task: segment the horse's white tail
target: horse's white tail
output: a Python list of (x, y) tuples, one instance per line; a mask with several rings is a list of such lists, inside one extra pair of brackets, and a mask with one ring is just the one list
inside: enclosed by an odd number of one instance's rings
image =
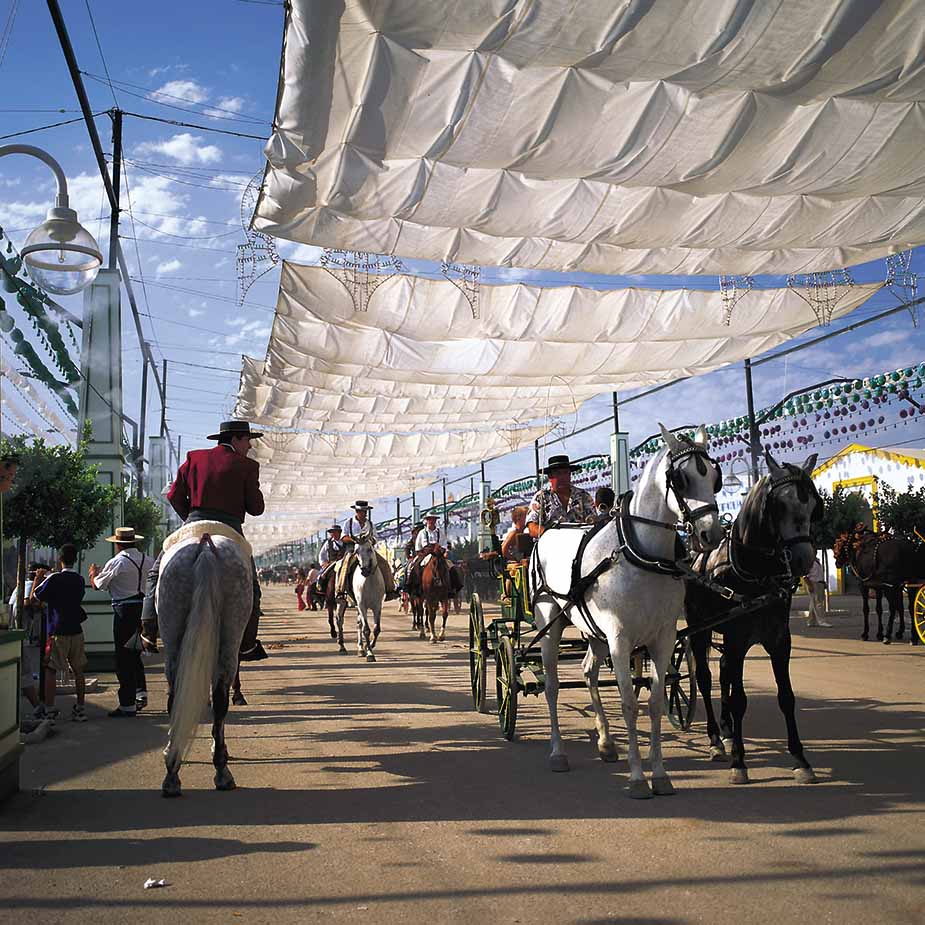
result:
[(194, 567), (194, 587), (186, 628), (181, 645), (173, 697), (168, 749), (176, 754), (180, 760), (185, 758), (208, 701), (218, 656), (221, 588), (219, 560), (210, 540), (201, 543)]

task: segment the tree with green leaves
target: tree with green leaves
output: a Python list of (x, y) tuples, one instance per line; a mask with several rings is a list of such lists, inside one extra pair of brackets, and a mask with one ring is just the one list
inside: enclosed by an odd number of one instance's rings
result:
[(898, 535), (911, 540), (916, 540), (916, 528), (925, 534), (925, 487), (909, 488), (904, 492), (898, 492), (889, 485), (883, 484), (880, 488), (878, 499), (878, 518), (882, 526)]
[(43, 439), (21, 436), (0, 439), (0, 457), (14, 456), (19, 460), (14, 485), (3, 497), (3, 525), (5, 534), (19, 538), (18, 612), (22, 613), (22, 597), (25, 579), (25, 555), (27, 540), (42, 546), (58, 547), (70, 541), (80, 549), (89, 549), (110, 524), (113, 506), (121, 494), (121, 486), (107, 486), (97, 481), (97, 469), (86, 461), (86, 438), (75, 449), (67, 445), (47, 445)]
[(124, 496), (123, 511), (123, 525), (133, 527), (136, 533), (146, 538), (137, 544), (143, 551), (155, 554), (159, 550), (164, 538), (162, 527), (164, 516), (163, 510), (154, 499), (147, 497), (140, 498), (129, 492)]
[(817, 547), (823, 549), (831, 549), (839, 535), (851, 529), (859, 522), (872, 526), (872, 511), (869, 503), (860, 493), (847, 491), (841, 487), (837, 487), (831, 495), (823, 489), (819, 491), (824, 507), (822, 520), (818, 523), (815, 532)]

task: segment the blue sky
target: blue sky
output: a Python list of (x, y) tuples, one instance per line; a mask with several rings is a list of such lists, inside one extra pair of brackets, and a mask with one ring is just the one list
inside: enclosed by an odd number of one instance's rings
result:
[[(168, 421), (186, 449), (206, 445), (204, 437), (232, 409), (241, 352), (262, 358), (269, 335), (279, 274), (271, 271), (253, 286), (244, 305), (236, 304), (235, 246), (245, 240), (239, 219), (242, 187), (263, 168), (262, 142), (215, 133), (219, 129), (264, 137), (269, 133), (277, 87), (283, 9), (273, 3), (208, 0), (144, 3), (89, 0), (118, 105), (128, 112), (200, 124), (199, 130), (125, 116), (124, 149), (133, 216), (124, 216), (121, 230), (146, 333), (156, 357), (169, 359)], [(19, 2), (9, 45), (0, 62), (4, 101), (0, 106), (0, 136), (77, 116), (77, 102), (45, 3)], [(755, 371), (758, 405), (771, 403), (789, 391), (835, 375), (856, 376), (925, 361), (925, 334), (902, 313)], [(621, 419), (635, 444), (654, 431), (658, 419), (670, 426), (730, 417), (745, 412), (742, 365), (679, 385), (627, 407)], [(108, 211), (85, 129), (81, 122), (11, 139), (44, 147), (60, 160), (70, 180), (72, 204), (106, 251)], [(52, 203), (53, 185), (49, 171), (29, 158), (0, 159), (0, 223), (18, 246)], [(544, 284), (577, 282), (601, 288), (635, 285), (716, 287), (716, 278), (631, 278), (487, 270), (484, 279), (497, 282), (520, 278)], [(105, 72), (84, 0), (63, 0), (61, 5), (82, 70), (102, 78)], [(128, 308), (124, 301), (124, 381), (126, 414), (138, 415), (140, 352)], [(533, 470), (533, 448), (488, 464), (488, 475), (495, 485)], [(607, 427), (550, 447), (546, 453), (566, 451), (574, 457), (609, 450)], [(917, 423), (877, 436), (877, 443), (925, 443), (925, 427)], [(586, 403), (565, 431), (610, 413), (608, 394)], [(107, 82), (86, 78), (93, 111), (110, 109), (115, 103)], [(854, 313), (860, 318), (897, 303), (891, 294), (883, 291)], [(855, 270), (858, 281), (884, 278), (883, 261)], [(312, 258), (313, 250), (282, 244), (281, 255)], [(111, 131), (108, 116), (96, 120), (107, 151)], [(157, 429), (160, 408), (151, 402), (147, 432)], [(0, 0), (0, 31), (8, 20), (12, 0)], [(410, 271), (434, 272), (431, 266), (404, 261)], [(925, 273), (925, 261), (917, 251), (912, 268)], [(79, 314), (79, 297), (61, 301)], [(784, 284), (784, 280), (759, 280), (759, 285)], [(748, 311), (747, 295), (737, 310)]]

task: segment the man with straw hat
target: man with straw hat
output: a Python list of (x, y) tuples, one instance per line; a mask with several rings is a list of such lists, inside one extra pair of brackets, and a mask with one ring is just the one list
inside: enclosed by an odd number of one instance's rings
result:
[(115, 555), (100, 569), (94, 564), (89, 565), (89, 578), (91, 586), (99, 590), (108, 590), (111, 596), (114, 615), (113, 628), (119, 705), (108, 714), (114, 718), (134, 717), (138, 711), (147, 705), (147, 691), (140, 644), (133, 646), (133, 641), (140, 639), (141, 623), (145, 582), (155, 561), (137, 548), (137, 542), (146, 539), (131, 527), (119, 527), (107, 540), (115, 545)]
[[(348, 589), (347, 582), (352, 568), (357, 560), (353, 544), (359, 540), (375, 545), (377, 538), (374, 526), (369, 516), (372, 508), (366, 500), (358, 500), (350, 508), (355, 512), (346, 522), (342, 531), (344, 538), (346, 553), (337, 567), (337, 582), (335, 591), (338, 596), (346, 596)], [(391, 569), (384, 557), (377, 552), (377, 558), (385, 589), (385, 601), (391, 601), (398, 597)]]
[[(206, 450), (194, 450), (189, 452), (167, 494), (167, 499), (184, 523), (207, 520), (223, 523), (243, 536), (243, 523), (246, 515), (258, 516), (264, 513), (265, 503), (259, 484), (259, 464), (248, 456), (252, 441), (260, 438), (264, 434), (252, 431), (247, 421), (224, 421), (217, 432), (206, 439), (217, 441), (217, 446)], [(268, 657), (257, 637), (259, 624), (261, 592), (253, 559), (253, 607), (250, 621), (245, 630), (240, 651), (240, 661), (255, 661)], [(161, 556), (159, 556), (148, 576), (143, 617), (143, 640), (148, 648), (156, 636), (156, 612), (154, 603)]]

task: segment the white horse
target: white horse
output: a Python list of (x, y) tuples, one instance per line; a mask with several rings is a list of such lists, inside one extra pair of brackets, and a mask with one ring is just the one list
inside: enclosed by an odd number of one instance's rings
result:
[[(568, 607), (567, 598), (572, 587), (573, 565), (585, 530), (551, 528), (540, 537), (530, 561), (529, 583), (537, 629), (549, 628), (541, 643), (551, 730), (550, 766), (553, 771), (570, 770), (557, 717), (559, 647), (566, 618), (559, 615), (567, 608), (567, 619), (591, 642), (582, 665), (595, 715), (599, 754), (604, 761), (616, 761), (617, 753), (597, 689), (600, 664), (609, 653), (617, 679), (627, 731), (630, 797), (643, 798), (674, 793), (664, 767), (661, 748), (661, 728), (666, 674), (676, 638), (676, 626), (684, 604), (684, 583), (676, 578), (676, 523), (685, 522), (695, 549), (711, 550), (720, 543), (722, 531), (715, 495), (721, 485), (718, 465), (708, 456), (706, 429), (699, 427), (693, 441), (675, 436), (659, 425), (666, 447), (650, 460), (629, 503), (629, 517), (612, 519), (592, 538), (582, 554), (578, 575), (586, 577), (601, 563), (610, 561), (583, 592), (583, 605)], [(643, 773), (637, 738), (637, 700), (631, 674), (631, 652), (640, 645), (648, 649), (652, 673), (649, 706), (651, 724), (650, 759), (652, 775), (652, 790)]]
[[(385, 594), (385, 584), (379, 565), (378, 555), (373, 545), (368, 542), (361, 540), (355, 543), (354, 551), (358, 561), (352, 577), (352, 588), (357, 607), (357, 656), (365, 657), (368, 662), (375, 662), (376, 658), (373, 651), (381, 629), (381, 612)], [(347, 604), (346, 600), (339, 603), (338, 624), (342, 629), (344, 613)], [(368, 617), (370, 613), (374, 619), (374, 625), (371, 632)]]
[(224, 722), (229, 708), (229, 690), (237, 670), (240, 644), (252, 610), (253, 596), (253, 571), (246, 546), (224, 534), (231, 528), (207, 521), (181, 526), (178, 538), (162, 559), (156, 597), (160, 634), (164, 643), (170, 721), (168, 741), (164, 753), (167, 772), (161, 790), (165, 797), (181, 796), (179, 771), (211, 695), (214, 781), (217, 790), (233, 790), (236, 782), (227, 767), (228, 755), (224, 739)]

